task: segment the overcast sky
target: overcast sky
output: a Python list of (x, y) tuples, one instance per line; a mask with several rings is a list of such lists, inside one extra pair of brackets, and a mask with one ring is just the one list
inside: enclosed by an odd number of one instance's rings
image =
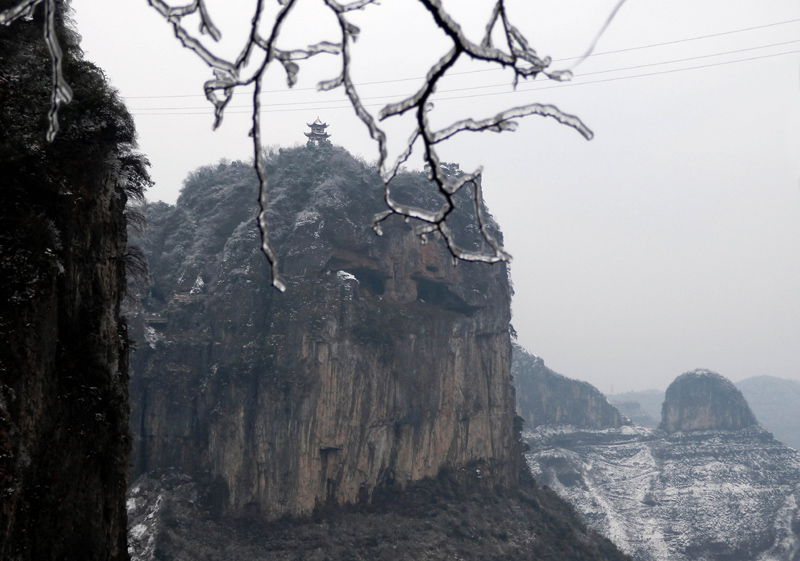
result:
[[(698, 367), (712, 369), (735, 381), (762, 374), (800, 380), (800, 3), (796, 0), (726, 1), (716, 0), (628, 0), (597, 45), (596, 54), (575, 68), (575, 79), (567, 84), (538, 80), (511, 91), (508, 74), (479, 65), (462, 65), (440, 90), (434, 118), (484, 117), (504, 107), (534, 102), (550, 103), (579, 116), (597, 135), (591, 142), (551, 120), (528, 117), (515, 133), (471, 135), (442, 148), (442, 157), (468, 170), (483, 164), (486, 203), (504, 230), (516, 292), (512, 319), (521, 344), (561, 374), (591, 382), (604, 392), (664, 388), (679, 374)], [(185, 175), (200, 165), (251, 156), (246, 96), (234, 100), (221, 129), (211, 133), (212, 118), (201, 89), (210, 72), (193, 54), (181, 49), (168, 26), (143, 0), (72, 0), (86, 57), (103, 68), (136, 117), (141, 149), (150, 158), (155, 185), (148, 198), (174, 203)], [(371, 110), (414, 90), (428, 66), (449, 47), (428, 16), (413, 0), (386, 0), (353, 17), (363, 29), (354, 54), (354, 78)], [(318, 117), (329, 123), (332, 142), (373, 161), (378, 150), (339, 92), (318, 94), (314, 84), (337, 73), (336, 61), (320, 59), (301, 68), (299, 85), (287, 93), (284, 78), (276, 71), (263, 100), (264, 144), (287, 146), (303, 143), (306, 124)], [(511, 15), (540, 54), (553, 56), (555, 69), (569, 67), (587, 48), (616, 2), (605, 0), (509, 0)], [(335, 40), (333, 21), (319, 9), (321, 1), (305, 0), (284, 29), (286, 47), (324, 38)], [(221, 51), (231, 56), (240, 49), (252, 2), (211, 2), (213, 16), (224, 32)], [(489, 4), (476, 0), (449, 3), (469, 33), (481, 30)], [(388, 130), (401, 140), (409, 135), (403, 124)]]

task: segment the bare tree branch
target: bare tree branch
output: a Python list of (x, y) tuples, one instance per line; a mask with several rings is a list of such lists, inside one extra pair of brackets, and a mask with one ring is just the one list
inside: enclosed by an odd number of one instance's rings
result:
[(31, 17), (36, 6), (43, 3), (45, 11), (45, 21), (43, 33), (44, 40), (51, 57), (52, 78), (51, 105), (48, 114), (48, 127), (46, 138), (48, 142), (53, 142), (59, 130), (58, 113), (60, 106), (68, 103), (72, 100), (73, 94), (72, 89), (63, 77), (62, 68), (62, 62), (63, 54), (56, 34), (55, 23), (56, 0), (25, 0), (14, 6), (0, 13), (0, 24), (8, 26), (18, 19)]
[[(252, 22), (249, 41), (234, 64), (219, 59), (188, 33), (181, 23), (181, 18), (199, 11), (201, 16), (201, 32), (206, 29), (213, 38), (219, 38), (202, 0), (197, 0), (185, 6), (171, 8), (161, 0), (147, 0), (174, 26), (176, 37), (215, 70), (216, 78), (205, 83), (205, 92), (215, 109), (215, 126), (219, 125), (232, 92), (239, 86), (254, 83), (253, 112), (253, 138), (256, 170), (259, 181), (259, 211), (257, 220), (262, 239), (261, 248), (273, 269), (273, 286), (283, 288), (277, 273), (277, 257), (269, 245), (266, 220), (267, 198), (267, 180), (261, 161), (261, 135), (259, 115), (261, 80), (270, 63), (277, 60), (285, 70), (289, 88), (296, 84), (300, 61), (320, 53), (340, 57), (341, 71), (334, 78), (321, 81), (317, 87), (324, 92), (342, 86), (357, 115), (378, 145), (379, 154), (378, 167), (384, 182), (384, 199), (388, 210), (374, 217), (373, 227), (380, 235), (382, 222), (394, 215), (421, 222), (415, 231), (422, 237), (435, 233), (439, 233), (455, 259), (485, 262), (509, 261), (510, 257), (488, 231), (481, 206), (481, 169), (452, 182), (440, 168), (440, 162), (435, 146), (459, 133), (488, 130), (498, 132), (516, 130), (516, 119), (531, 115), (550, 117), (575, 129), (589, 140), (593, 134), (577, 117), (562, 112), (553, 105), (533, 104), (512, 108), (484, 120), (467, 119), (459, 121), (439, 131), (432, 131), (427, 114), (433, 110), (432, 98), (438, 84), (461, 57), (495, 64), (513, 71), (513, 85), (541, 74), (557, 80), (569, 79), (570, 73), (563, 71), (548, 71), (550, 57), (540, 58), (522, 33), (509, 21), (503, 0), (496, 1), (480, 45), (472, 42), (438, 0), (419, 0), (452, 43), (451, 48), (428, 70), (425, 82), (415, 94), (399, 102), (387, 104), (378, 114), (380, 122), (413, 111), (416, 117), (416, 126), (403, 151), (392, 165), (388, 166), (387, 137), (375, 118), (363, 105), (351, 75), (351, 44), (358, 36), (360, 30), (347, 19), (348, 14), (376, 3), (372, 0), (356, 0), (348, 4), (325, 0), (325, 5), (336, 17), (342, 40), (336, 43), (322, 41), (305, 49), (284, 50), (276, 47), (281, 25), (297, 0), (284, 0), (266, 38), (259, 34), (259, 24), (263, 5), (259, 0)], [(391, 197), (390, 183), (411, 155), (415, 145), (420, 140), (431, 177), (443, 199), (442, 208), (433, 211), (399, 203)], [(456, 206), (454, 195), (466, 185), (472, 186), (476, 223), (488, 250), (484, 251), (467, 251), (457, 245), (446, 221)], [(250, 78), (241, 80), (240, 75), (255, 47), (265, 52), (265, 60)], [(492, 35), (499, 24), (507, 47), (503, 49), (493, 46)]]
[[(539, 56), (522, 32), (510, 21), (504, 0), (496, 0), (480, 43), (471, 42), (458, 23), (444, 8), (440, 0), (418, 0), (452, 44), (428, 71), (424, 82), (417, 92), (401, 101), (387, 104), (379, 111), (377, 120), (364, 106), (351, 76), (351, 46), (360, 30), (347, 19), (348, 14), (379, 4), (376, 0), (355, 0), (345, 3), (334, 0), (324, 0), (324, 5), (336, 19), (341, 37), (339, 42), (320, 41), (302, 49), (283, 49), (278, 46), (281, 27), (299, 0), (277, 0), (280, 7), (270, 23), (262, 21), (265, 0), (257, 0), (247, 42), (235, 60), (230, 61), (217, 55), (183, 25), (184, 17), (197, 15), (200, 19), (199, 33), (219, 42), (222, 35), (213, 22), (206, 0), (194, 0), (184, 5), (172, 6), (161, 0), (146, 0), (172, 26), (175, 35), (184, 47), (192, 51), (212, 69), (214, 77), (204, 83), (204, 93), (214, 109), (214, 128), (221, 125), (225, 110), (237, 88), (253, 84), (252, 109), (254, 164), (259, 184), (257, 222), (261, 238), (260, 248), (270, 263), (273, 287), (284, 291), (285, 285), (278, 275), (278, 257), (269, 242), (267, 218), (267, 177), (263, 162), (260, 99), (263, 79), (270, 65), (275, 61), (285, 69), (289, 88), (296, 84), (301, 61), (322, 54), (338, 57), (341, 66), (337, 75), (318, 84), (318, 89), (325, 92), (342, 86), (357, 116), (364, 124), (379, 150), (378, 168), (384, 184), (384, 199), (388, 209), (373, 218), (373, 228), (380, 235), (382, 222), (395, 215), (418, 222), (414, 230), (424, 242), (431, 233), (440, 235), (454, 259), (492, 263), (512, 260), (487, 228), (482, 201), (481, 168), (453, 179), (443, 170), (435, 147), (460, 133), (485, 131), (502, 132), (516, 130), (518, 119), (532, 115), (553, 118), (591, 140), (593, 133), (578, 117), (563, 112), (553, 105), (534, 103), (511, 108), (484, 119), (464, 118), (434, 132), (427, 116), (435, 109), (432, 100), (438, 85), (459, 60), (473, 60), (488, 63), (513, 72), (511, 84), (541, 76), (560, 81), (570, 80), (571, 70), (550, 70), (551, 58)], [(20, 18), (28, 16), (37, 5), (44, 3), (46, 12), (44, 35), (52, 59), (53, 81), (48, 140), (53, 140), (58, 130), (57, 112), (60, 105), (70, 101), (72, 93), (61, 74), (61, 51), (55, 36), (53, 13), (57, 0), (20, 0), (15, 6), (0, 13), (0, 24), (7, 25)], [(443, 200), (442, 207), (435, 211), (402, 204), (391, 198), (390, 184), (419, 142), (422, 146), (423, 157), (432, 180)], [(455, 195), (466, 186), (471, 186), (475, 220), (484, 244), (484, 249), (469, 252), (457, 245), (446, 221), (456, 207)], [(415, 127), (404, 148), (393, 164), (388, 165), (387, 136), (378, 123), (410, 112), (414, 115)], [(589, 56), (625, 0), (619, 1), (581, 61)], [(264, 57), (253, 70), (247, 67), (255, 51), (261, 51)], [(503, 37), (504, 46), (494, 46), (494, 35)], [(262, 26), (269, 33), (262, 36)]]

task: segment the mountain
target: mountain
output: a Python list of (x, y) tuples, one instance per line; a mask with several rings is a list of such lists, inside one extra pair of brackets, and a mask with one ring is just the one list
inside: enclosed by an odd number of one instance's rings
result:
[(660, 430), (631, 425), (585, 428), (551, 422), (523, 434), (531, 449), (526, 456), (535, 478), (572, 504), (589, 526), (604, 535), (638, 561), (739, 561), (754, 560), (795, 561), (800, 558), (800, 512), (797, 501), (800, 493), (800, 458), (796, 451), (778, 442), (758, 424), (743, 397), (730, 382), (715, 373), (699, 370), (682, 375), (667, 389)]
[[(139, 341), (133, 357), (131, 430), (134, 438), (133, 481), (129, 494), (131, 551), (135, 560), (174, 557), (184, 559), (428, 559), (498, 557), (510, 559), (615, 559), (623, 556), (606, 540), (589, 531), (553, 493), (531, 484), (514, 419), (514, 392), (510, 383), (509, 286), (505, 265), (454, 262), (437, 238), (422, 245), (409, 223), (389, 220), (378, 237), (369, 226), (373, 215), (383, 209), (381, 184), (371, 168), (340, 148), (324, 143), (272, 153), (265, 162), (270, 180), (271, 241), (282, 259), (281, 270), (289, 289), (282, 294), (269, 287), (269, 275), (252, 218), (256, 184), (249, 164), (228, 161), (199, 169), (188, 178), (176, 205), (154, 204), (145, 209), (151, 228), (140, 241), (150, 263), (153, 279), (130, 323)], [(437, 209), (442, 202), (422, 173), (402, 173), (392, 182), (395, 199), (421, 207)], [(461, 209), (452, 215), (451, 228), (461, 246), (479, 248), (478, 230)], [(468, 192), (458, 196), (462, 207), (471, 208)], [(491, 219), (488, 227), (500, 235)]]
[(800, 393), (800, 382), (768, 376), (757, 376), (740, 381), (735, 384), (747, 400), (760, 423), (774, 434), (776, 438), (785, 444), (800, 451)]
[(546, 424), (561, 424), (584, 428), (592, 428), (619, 427), (627, 423), (617, 409), (611, 405), (603, 394), (590, 384), (565, 377), (546, 367), (542, 359), (529, 353), (515, 342), (513, 348), (512, 375), (516, 392), (518, 414), (524, 419), (524, 428), (530, 429)]
[(610, 403), (619, 410), (619, 412), (629, 419), (632, 422), (637, 425), (648, 428), (654, 428), (658, 427), (659, 421), (654, 418), (638, 401), (618, 401), (610, 398)]
[(705, 370), (697, 370), (680, 375), (667, 389), (662, 410), (662, 420), (659, 427), (669, 434), (694, 431), (736, 431), (759, 425), (756, 418), (740, 391), (728, 380), (716, 373)]
[(662, 407), (665, 395), (663, 391), (653, 389), (635, 392), (624, 392), (607, 396), (609, 401), (623, 413), (639, 425), (650, 428), (656, 428), (660, 422), (661, 418)]
[[(800, 450), (800, 417), (797, 413), (800, 409), (800, 382), (768, 376), (757, 376), (735, 383), (736, 387), (741, 391), (760, 424), (774, 434), (775, 438), (787, 445)], [(609, 396), (610, 401), (624, 414), (641, 426), (655, 428), (660, 422), (664, 393), (658, 390), (648, 390), (641, 392), (627, 392)], [(644, 413), (636, 410), (639, 405)]]

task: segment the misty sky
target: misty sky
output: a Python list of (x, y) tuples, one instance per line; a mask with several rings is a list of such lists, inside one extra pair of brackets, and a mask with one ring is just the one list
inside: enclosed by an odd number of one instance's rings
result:
[[(761, 374), (800, 380), (800, 5), (797, 1), (628, 0), (599, 42), (595, 54), (574, 69), (575, 79), (567, 84), (538, 80), (511, 91), (509, 74), (476, 64), (458, 66), (439, 92), (434, 118), (438, 124), (466, 116), (485, 117), (505, 107), (535, 102), (552, 103), (579, 117), (597, 134), (591, 142), (551, 120), (528, 117), (514, 133), (474, 135), (457, 139), (441, 150), (444, 161), (456, 161), (467, 171), (483, 164), (485, 198), (505, 234), (515, 289), (513, 320), (521, 344), (563, 375), (589, 381), (606, 393), (665, 387), (680, 373), (703, 366), (736, 381)], [(202, 164), (251, 157), (246, 95), (233, 100), (221, 129), (211, 133), (212, 116), (201, 87), (210, 74), (205, 65), (178, 45), (169, 26), (142, 0), (72, 0), (86, 58), (102, 67), (135, 116), (142, 150), (150, 158), (155, 185), (148, 199), (175, 202), (185, 174)], [(371, 112), (415, 90), (430, 65), (449, 48), (427, 13), (410, 0), (385, 0), (352, 17), (363, 29), (354, 51), (353, 76)], [(292, 146), (306, 141), (303, 133), (317, 116), (330, 124), (331, 141), (371, 161), (377, 158), (376, 147), (339, 92), (317, 93), (314, 84), (337, 73), (337, 61), (321, 59), (302, 66), (296, 90), (286, 92), (284, 75), (276, 69), (262, 101), (265, 145)], [(616, 2), (604, 0), (509, 0), (510, 14), (540, 54), (553, 56), (555, 68), (568, 68), (586, 50)], [(284, 27), (285, 46), (299, 47), (322, 38), (336, 39), (332, 19), (319, 10), (320, 1), (307, 0)], [(211, 2), (212, 16), (224, 31), (220, 52), (232, 57), (241, 47), (253, 3)], [(445, 2), (474, 39), (481, 32), (490, 2)], [(388, 127), (395, 152), (408, 135), (408, 122)]]

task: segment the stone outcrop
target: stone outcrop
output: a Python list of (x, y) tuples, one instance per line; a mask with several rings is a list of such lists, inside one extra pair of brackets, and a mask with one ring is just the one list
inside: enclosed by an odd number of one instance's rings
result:
[(531, 449), (527, 457), (535, 479), (551, 488), (574, 506), (585, 522), (638, 561), (746, 561), (757, 560), (794, 561), (800, 559), (800, 458), (796, 451), (781, 444), (756, 423), (737, 389), (721, 376), (702, 370), (679, 376), (667, 392), (662, 425), (671, 431), (633, 426), (599, 429), (582, 429), (561, 425), (542, 425), (524, 435)]
[(127, 336), (119, 311), (125, 289), (126, 189), (136, 194), (147, 180), (142, 159), (130, 152), (135, 137), (132, 120), (97, 68), (80, 59), (76, 36), (63, 27), (61, 2), (57, 11), (58, 32), (64, 52), (64, 73), (74, 90), (74, 101), (60, 110), (60, 130), (53, 144), (45, 142), (51, 83), (50, 59), (42, 40), (43, 10), (36, 10), (32, 20), (21, 20), (0, 29), (0, 258), (0, 558), (11, 561), (72, 560), (125, 560), (127, 556), (125, 495), (129, 454), (127, 385), (128, 381)]
[[(506, 485), (516, 483), (523, 463), (513, 429), (513, 390), (510, 384), (509, 289), (505, 265), (454, 264), (447, 250), (435, 240), (423, 245), (403, 221), (388, 223), (379, 238), (369, 228), (370, 217), (381, 209), (377, 182), (368, 167), (337, 147), (322, 146), (283, 150), (270, 159), (273, 240), (283, 260), (281, 269), (289, 287), (285, 295), (269, 288), (265, 260), (258, 250), (252, 216), (254, 184), (249, 166), (239, 162), (200, 170), (190, 177), (175, 208), (155, 204), (147, 211), (152, 228), (143, 242), (156, 280), (139, 321), (142, 337), (134, 356), (136, 371), (132, 384), (134, 451), (134, 476), (164, 467), (212, 479), (222, 512), (232, 515), (256, 515), (268, 519), (309, 513), (325, 504), (368, 503), (377, 488), (398, 487), (436, 475), (443, 469), (479, 464), (484, 483)], [(422, 174), (405, 174), (396, 181), (397, 197), (429, 189)], [(439, 204), (431, 197), (416, 204)]]
[(525, 421), (524, 428), (530, 429), (543, 425), (571, 425), (582, 428), (594, 428), (619, 427), (628, 422), (602, 393), (589, 383), (568, 378), (556, 373), (547, 367), (541, 358), (531, 354), (519, 345), (514, 344), (512, 370), (517, 400), (517, 412)]
[[(760, 424), (774, 435), (776, 439), (787, 445), (800, 450), (800, 416), (796, 415), (800, 408), (800, 382), (766, 375), (760, 375), (743, 380), (735, 384), (746, 400), (748, 405)], [(647, 390), (642, 392), (630, 392), (608, 397), (621, 411), (638, 424), (654, 428), (659, 425), (665, 392), (656, 390)], [(618, 402), (638, 401), (648, 416), (659, 419), (654, 422), (647, 418), (633, 419)]]
[(737, 430), (757, 425), (757, 421), (741, 393), (730, 381), (716, 373), (699, 369), (679, 376), (667, 389), (663, 406), (660, 428), (671, 434), (680, 431), (717, 430)]

